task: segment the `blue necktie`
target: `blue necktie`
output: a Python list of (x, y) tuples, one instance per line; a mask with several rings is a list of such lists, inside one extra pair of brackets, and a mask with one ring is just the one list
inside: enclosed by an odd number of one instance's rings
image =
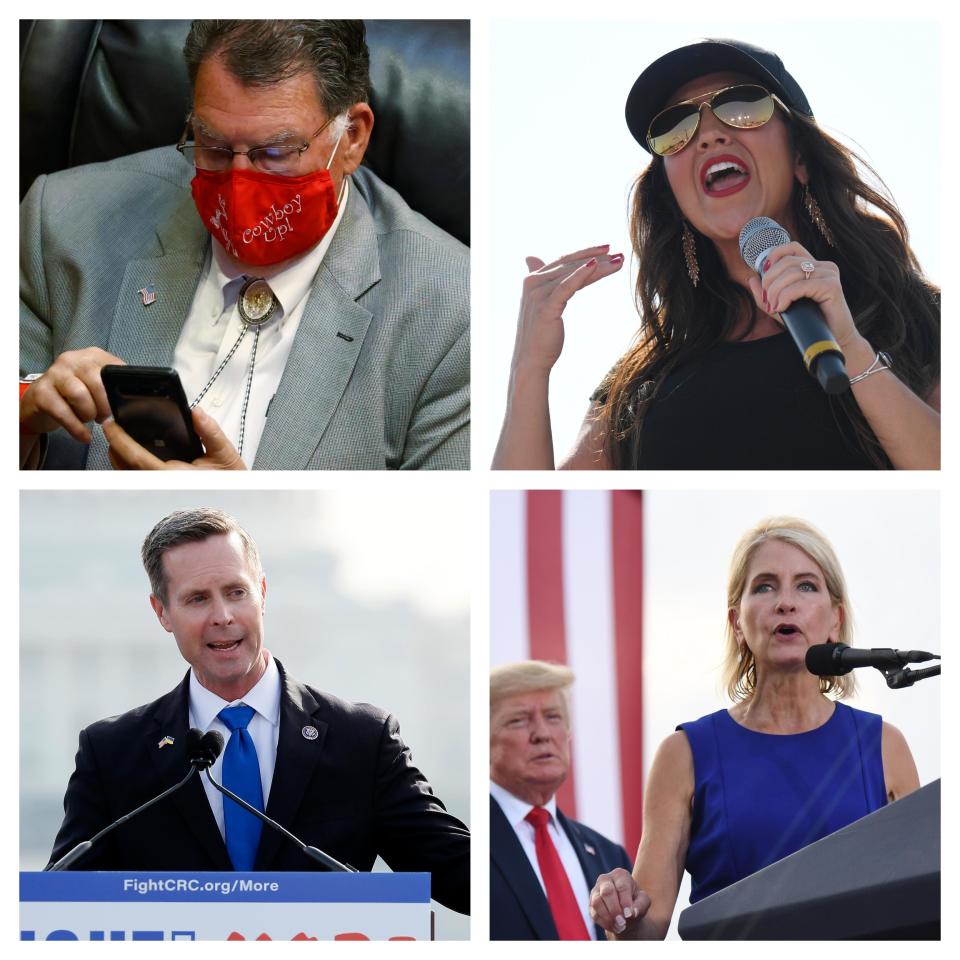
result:
[[(218, 716), (232, 733), (225, 751), (222, 768), (223, 784), (258, 810), (263, 810), (263, 799), (259, 764), (255, 747), (247, 727), (255, 712), (252, 707), (245, 705), (223, 708)], [(263, 823), (228, 797), (224, 797), (223, 804), (226, 847), (234, 868), (239, 871), (252, 871)]]

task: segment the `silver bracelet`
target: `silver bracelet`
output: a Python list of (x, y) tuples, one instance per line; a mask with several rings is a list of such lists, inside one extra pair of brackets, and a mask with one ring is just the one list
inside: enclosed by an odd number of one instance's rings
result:
[(871, 364), (865, 371), (849, 380), (851, 386), (865, 379), (878, 371), (886, 369), (890, 370), (893, 366), (892, 358), (885, 352), (881, 351), (877, 351), (874, 361)]

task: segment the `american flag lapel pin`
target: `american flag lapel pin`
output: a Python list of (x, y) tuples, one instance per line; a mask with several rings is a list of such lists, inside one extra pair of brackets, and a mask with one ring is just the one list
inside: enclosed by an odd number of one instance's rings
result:
[(174, 744), (174, 738), (166, 734), (158, 743), (158, 748), (161, 749), (166, 746)]
[(585, 843), (584, 846), (586, 850), (590, 855), (594, 856), (596, 855), (596, 851), (594, 847), (587, 843)]
[(156, 301), (157, 297), (154, 285), (148, 284), (138, 291), (142, 300), (142, 304), (146, 307)]

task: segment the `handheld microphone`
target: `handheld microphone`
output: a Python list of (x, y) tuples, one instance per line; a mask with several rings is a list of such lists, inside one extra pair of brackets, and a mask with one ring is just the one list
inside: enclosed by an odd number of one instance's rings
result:
[(78, 844), (56, 862), (45, 867), (45, 871), (60, 871), (69, 869), (71, 865), (88, 851), (104, 836), (142, 812), (183, 787), (198, 770), (207, 769), (216, 759), (223, 747), (222, 737), (218, 734), (219, 744), (207, 734), (203, 735), (197, 728), (191, 728), (187, 734), (187, 753), (191, 768), (183, 779), (157, 796), (131, 811), (106, 827), (90, 839)]
[[(222, 794), (238, 804), (245, 810), (278, 831), (300, 848), (304, 854), (323, 865), (330, 871), (343, 872), (358, 872), (356, 868), (338, 861), (318, 848), (308, 845), (303, 842), (288, 830), (214, 779), (208, 767), (206, 773), (208, 781)], [(211, 744), (215, 745), (215, 758), (222, 752), (224, 743), (222, 735), (217, 731), (210, 730), (204, 735), (203, 740), (210, 738)]]
[(896, 669), (908, 663), (918, 663), (940, 658), (936, 655), (922, 651), (901, 651), (888, 648), (860, 649), (853, 648), (841, 643), (814, 644), (808, 648), (805, 658), (805, 664), (809, 672), (818, 676), (842, 676), (859, 667), (874, 667), (884, 670)]
[[(827, 394), (839, 394), (849, 389), (849, 379), (844, 364), (844, 357), (816, 302), (808, 298), (800, 298), (779, 314), (800, 352), (806, 368), (818, 381)], [(785, 229), (769, 217), (754, 217), (745, 224), (739, 236), (739, 244), (741, 255), (747, 265), (762, 277), (764, 264), (771, 248), (790, 242), (790, 237)]]

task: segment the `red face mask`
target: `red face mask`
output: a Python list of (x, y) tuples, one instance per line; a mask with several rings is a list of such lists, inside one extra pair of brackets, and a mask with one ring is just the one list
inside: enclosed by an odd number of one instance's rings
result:
[(324, 169), (299, 177), (289, 177), (255, 171), (241, 171), (232, 169), (220, 172), (197, 169), (191, 187), (196, 206), (205, 227), (227, 252), (243, 263), (263, 266), (277, 263), (308, 251), (325, 236), (336, 218), (338, 207), (335, 188), (328, 169)]

